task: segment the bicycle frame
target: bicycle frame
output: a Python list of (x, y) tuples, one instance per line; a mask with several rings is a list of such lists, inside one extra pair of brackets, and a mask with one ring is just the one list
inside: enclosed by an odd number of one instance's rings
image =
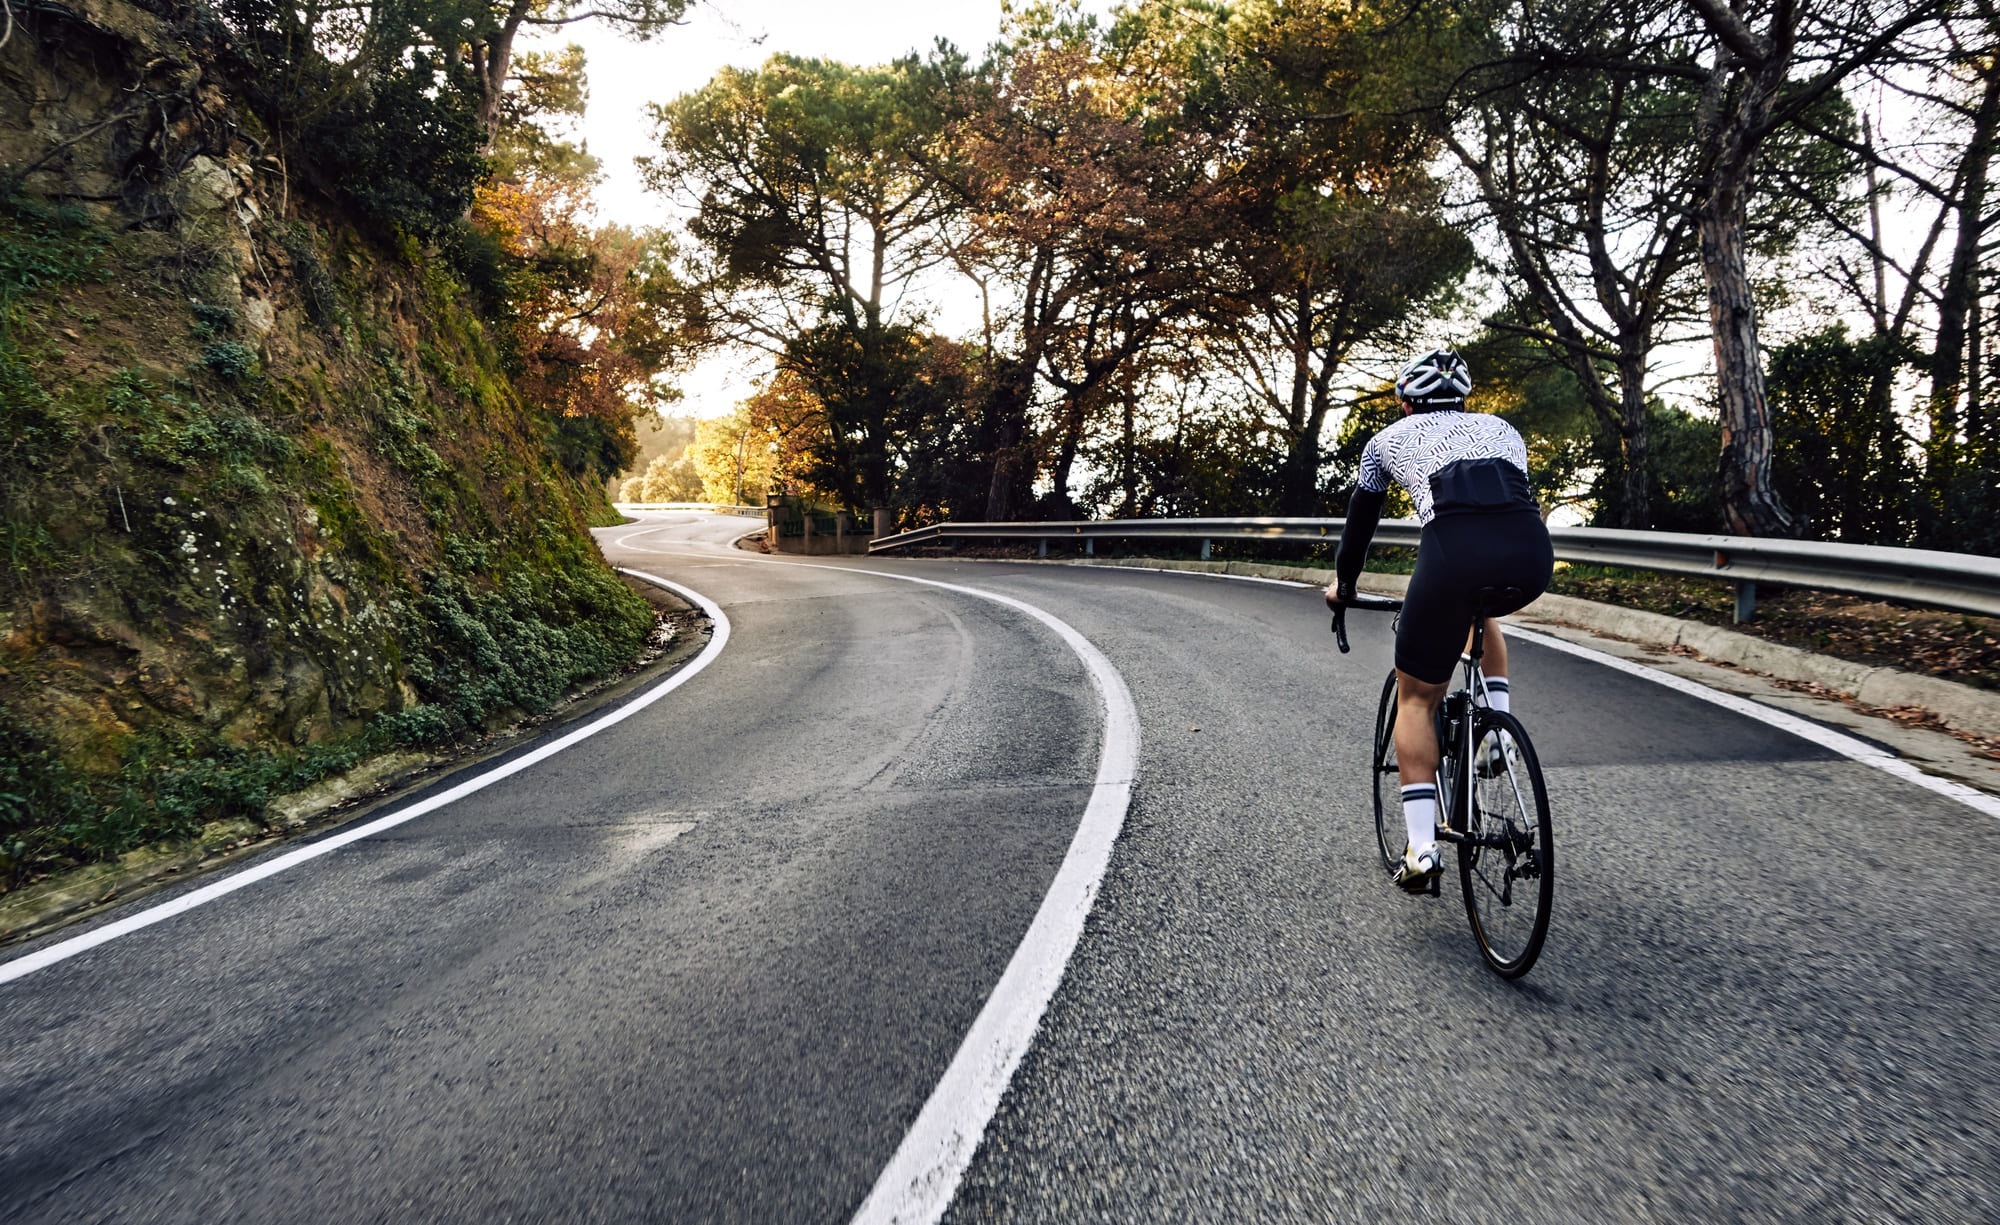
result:
[(1449, 760), (1450, 787), (1447, 801), (1441, 808), (1446, 820), (1441, 821), (1440, 840), (1463, 843), (1470, 828), (1470, 793), (1475, 746), (1472, 742), (1473, 706), (1485, 695), (1482, 663), (1485, 632), (1485, 618), (1474, 617), (1468, 651), (1462, 659), (1464, 681), (1458, 689), (1447, 694), (1440, 704), (1440, 772), (1442, 776)]
[[(1461, 658), (1463, 682), (1460, 687), (1447, 693), (1440, 703), (1438, 719), (1440, 783), (1449, 777), (1449, 788), (1440, 785), (1440, 816), (1438, 836), (1441, 842), (1505, 849), (1505, 838), (1473, 834), (1471, 818), (1475, 764), (1472, 757), (1478, 748), (1473, 733), (1476, 707), (1487, 705), (1482, 663), (1486, 618), (1475, 617), (1468, 651)], [(1519, 784), (1509, 768), (1510, 782), (1518, 794)]]

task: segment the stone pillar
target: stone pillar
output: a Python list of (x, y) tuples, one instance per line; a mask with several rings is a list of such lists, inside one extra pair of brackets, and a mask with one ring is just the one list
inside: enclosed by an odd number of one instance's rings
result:
[(873, 530), (872, 539), (879, 539), (893, 534), (893, 524), (892, 509), (885, 506), (875, 506), (872, 513), (873, 521)]

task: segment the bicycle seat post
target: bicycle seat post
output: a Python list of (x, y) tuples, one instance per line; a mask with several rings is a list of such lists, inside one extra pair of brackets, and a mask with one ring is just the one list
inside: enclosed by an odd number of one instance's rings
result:
[(1485, 623), (1495, 609), (1510, 610), (1521, 606), (1523, 593), (1516, 587), (1481, 587), (1473, 593), (1473, 623), (1468, 656), (1476, 672), (1483, 654)]

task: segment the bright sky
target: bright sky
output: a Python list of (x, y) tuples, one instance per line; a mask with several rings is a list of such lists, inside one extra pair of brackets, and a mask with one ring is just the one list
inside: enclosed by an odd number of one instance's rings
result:
[[(601, 218), (637, 228), (667, 224), (674, 214), (666, 200), (642, 188), (633, 159), (655, 152), (647, 106), (698, 89), (726, 66), (753, 68), (780, 51), (865, 65), (883, 63), (914, 51), (925, 52), (942, 36), (976, 58), (997, 38), (1003, 17), (1001, 0), (695, 0), (683, 25), (642, 44), (623, 39), (606, 23), (582, 22), (550, 38), (543, 46), (577, 43), (585, 48), (590, 109), (576, 132), (603, 164), (605, 179), (596, 192)], [(678, 380), (686, 398), (677, 411), (698, 416), (722, 415), (750, 391), (755, 370), (739, 369), (734, 361), (712, 360)], [(1102, 13), (1112, 8), (1111, 0), (1086, 0), (1085, 9)]]
[(556, 45), (573, 42), (585, 47), (590, 107), (580, 133), (604, 165), (606, 180), (597, 194), (604, 218), (630, 225), (662, 224), (669, 215), (663, 201), (641, 188), (632, 160), (655, 151), (646, 107), (700, 88), (725, 66), (754, 68), (779, 51), (869, 65), (926, 49), (941, 35), (976, 55), (998, 36), (1002, 0), (951, 0), (944, 4), (906, 0), (696, 0), (684, 24), (641, 44), (620, 37), (610, 23), (590, 22), (572, 26), (549, 40)]

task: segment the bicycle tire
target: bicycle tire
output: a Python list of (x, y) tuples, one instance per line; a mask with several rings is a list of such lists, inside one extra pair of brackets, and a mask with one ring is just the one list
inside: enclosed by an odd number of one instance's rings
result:
[(1386, 678), (1378, 708), (1371, 760), (1373, 811), (1379, 851), (1385, 868), (1393, 875), (1402, 862), (1407, 836), (1402, 808), (1399, 773), (1395, 754), (1394, 738), (1397, 698), (1396, 673), (1392, 670)]
[(1547, 936), (1554, 895), (1556, 863), (1546, 789), (1535, 750), (1518, 718), (1482, 707), (1475, 715), (1473, 744), (1482, 745), (1490, 733), (1504, 733), (1513, 739), (1517, 754), (1496, 773), (1476, 768), (1470, 781), (1465, 840), (1459, 844), (1460, 880), (1468, 919), (1484, 960), (1494, 972), (1511, 981), (1527, 973), (1539, 957)]

